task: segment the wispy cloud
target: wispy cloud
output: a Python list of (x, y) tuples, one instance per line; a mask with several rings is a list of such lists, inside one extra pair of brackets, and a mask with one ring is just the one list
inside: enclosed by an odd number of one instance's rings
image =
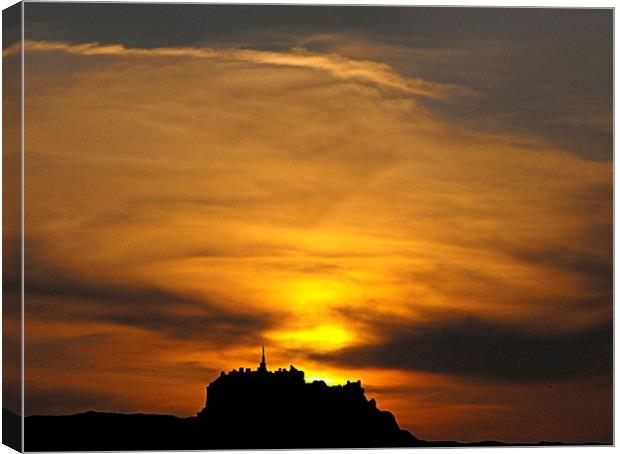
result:
[[(442, 84), (417, 78), (402, 77), (387, 64), (364, 60), (355, 60), (336, 54), (322, 54), (308, 51), (302, 48), (297, 48), (287, 52), (275, 52), (241, 49), (184, 48), (129, 48), (122, 45), (104, 45), (95, 43), (83, 44), (25, 40), (24, 45), (25, 52), (62, 52), (75, 55), (88, 56), (142, 57), (161, 58), (171, 57), (214, 58), (243, 61), (261, 64), (307, 68), (324, 71), (341, 80), (357, 80), (419, 96), (442, 99), (452, 95), (461, 95), (472, 94), (470, 89), (451, 84)], [(16, 43), (3, 51), (3, 56), (8, 57), (21, 51), (21, 43)]]

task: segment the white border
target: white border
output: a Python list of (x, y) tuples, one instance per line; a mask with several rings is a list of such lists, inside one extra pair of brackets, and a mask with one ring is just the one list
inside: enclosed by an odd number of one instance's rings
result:
[[(399, 0), (364, 1), (328, 0), (299, 1), (293, 0), (271, 0), (267, 1), (253, 0), (212, 0), (208, 2), (175, 0), (150, 0), (136, 3), (195, 3), (232, 4), (291, 4), (350, 5), (420, 6), (437, 6), (441, 7), (458, 6), (483, 7), (525, 7), (586, 8), (615, 8), (616, 1), (591, 0), (587, 2), (582, 1), (566, 0), (526, 2), (510, 0), (494, 1), (468, 0), (449, 0), (445, 2), (428, 0), (407, 1)], [(481, 449), (490, 454), (500, 453), (505, 450), (544, 449), (546, 453), (554, 453), (577, 449), (585, 453), (613, 449), (613, 447), (581, 447), (568, 446), (564, 447), (510, 447), (494, 448), (490, 447), (480, 448), (414, 448), (418, 450), (457, 449), (464, 454), (477, 452)], [(22, 273), (21, 291), (22, 305), (22, 336), (24, 332), (24, 231), (24, 120), (24, 91), (22, 88), (21, 131), (21, 150), (22, 168), (21, 183), (22, 217), (21, 221)], [(614, 332), (614, 440), (617, 433), (617, 418), (615, 418), (616, 398), (615, 388), (618, 383), (618, 378), (615, 374), (615, 354), (618, 350), (618, 340)], [(22, 359), (22, 415), (24, 411), (24, 346), (22, 341), (21, 351)], [(380, 453), (413, 452), (413, 449), (377, 449), (371, 451)], [(618, 39), (614, 32), (614, 88), (618, 81), (615, 65)], [(361, 450), (320, 450), (326, 453), (353, 454)], [(4, 9), (16, 3), (14, 0), (0, 0), (0, 7)], [(614, 202), (614, 239), (619, 225)], [(0, 454), (7, 454), (16, 452), (5, 446), (0, 444)], [(620, 191), (615, 184), (615, 171), (614, 173), (614, 200), (620, 200)], [(617, 94), (614, 89), (614, 132), (617, 118), (616, 106)], [(620, 273), (614, 266), (614, 307), (615, 309), (615, 282)], [(249, 451), (210, 451), (234, 454), (245, 453)], [(111, 0), (99, 3), (129, 3), (129, 1)], [(308, 454), (317, 452), (310, 450), (295, 450), (300, 454)], [(24, 12), (22, 8), (22, 42), (24, 37)], [(24, 78), (24, 60), (22, 47), (22, 86)], [(614, 327), (617, 326), (617, 315), (614, 309)], [(79, 0), (61, 0), (65, 2), (83, 3)], [(616, 257), (616, 246), (614, 241), (614, 264)], [(261, 451), (274, 454), (283, 451)], [(614, 157), (616, 150), (615, 133), (614, 135)], [(1, 210), (1, 196), (0, 199), (0, 222), (2, 217)], [(166, 451), (172, 453), (181, 453), (185, 451)], [(23, 420), (22, 422), (22, 447), (23, 445)], [(146, 453), (161, 451), (140, 451)], [(0, 173), (3, 166), (0, 160)], [(0, 352), (2, 342), (0, 335)], [(615, 13), (614, 15), (614, 31), (615, 29)], [(27, 0), (31, 2), (40, 0)], [(0, 89), (0, 102), (2, 97)], [(0, 70), (2, 66), (0, 58)], [(0, 123), (2, 118), (0, 111)], [(0, 285), (2, 280), (0, 275)]]

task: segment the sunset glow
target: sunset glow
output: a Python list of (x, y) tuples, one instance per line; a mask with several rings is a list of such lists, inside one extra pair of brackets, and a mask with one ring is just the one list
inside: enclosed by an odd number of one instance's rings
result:
[[(423, 36), (392, 40), (383, 29), (305, 30), (299, 35), (265, 25), (262, 33), (149, 43), (130, 37), (65, 36), (50, 26), (26, 35), (26, 219), (27, 283), (26, 324), (27, 414), (76, 412), (90, 409), (194, 415), (204, 402), (204, 387), (223, 370), (258, 365), (261, 344), (267, 346), (269, 368), (294, 366), (306, 371), (306, 379), (338, 384), (359, 380), (381, 407), (393, 411), (402, 427), (425, 439), (606, 441), (611, 437), (611, 376), (607, 357), (612, 309), (612, 162), (598, 138), (611, 135), (611, 110), (564, 90), (564, 122), (576, 122), (574, 141), (584, 127), (592, 144), (576, 151), (540, 126), (538, 117), (523, 127), (514, 119), (504, 123), (503, 111), (473, 111), (511, 85), (503, 79), (519, 76), (492, 63), (522, 51), (523, 43), (501, 36), (502, 47), (461, 38), (422, 47)], [(488, 66), (474, 67), (475, 52), (489, 52)], [(543, 69), (527, 87), (544, 92)], [(8, 47), (3, 58), (14, 58), (19, 49)]]

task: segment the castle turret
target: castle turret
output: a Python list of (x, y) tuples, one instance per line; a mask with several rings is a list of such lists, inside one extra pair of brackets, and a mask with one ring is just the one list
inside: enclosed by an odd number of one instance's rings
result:
[(265, 372), (267, 371), (266, 365), (265, 354), (265, 348), (263, 345), (262, 350), (262, 358), (259, 366), (258, 371)]

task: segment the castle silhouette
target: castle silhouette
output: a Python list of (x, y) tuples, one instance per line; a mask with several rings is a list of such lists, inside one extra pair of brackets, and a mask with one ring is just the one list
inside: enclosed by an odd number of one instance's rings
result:
[(348, 382), (344, 385), (328, 386), (323, 380), (316, 380), (309, 383), (305, 381), (304, 372), (291, 365), (289, 369), (267, 370), (264, 346), (261, 361), (257, 369), (243, 368), (221, 373), (219, 377), (208, 385), (205, 407), (198, 413), (198, 419), (222, 435), (232, 427), (242, 427), (249, 438), (246, 444), (235, 444), (241, 447), (358, 447), (410, 446), (418, 440), (408, 432), (400, 429), (392, 413), (378, 410), (374, 399), (367, 400), (360, 381)]
[[(410, 447), (429, 446), (499, 446), (503, 443), (491, 441), (465, 444), (452, 441), (424, 441), (399, 428), (395, 418), (390, 412), (379, 410), (374, 399), (367, 400), (360, 381), (348, 382), (344, 385), (329, 386), (322, 380), (306, 382), (302, 371), (291, 365), (289, 369), (267, 370), (264, 346), (261, 361), (256, 371), (246, 368), (224, 372), (207, 386), (207, 396), (204, 408), (192, 417), (184, 418), (168, 415), (89, 412), (62, 416), (29, 415), (24, 421), (25, 451), (197, 450), (214, 449), (277, 449)], [(20, 423), (19, 417), (4, 408), (2, 418), (16, 426)], [(538, 444), (557, 444), (543, 441)]]
[(291, 365), (289, 370), (280, 368), (276, 371), (269, 371), (266, 366), (265, 349), (263, 345), (261, 361), (257, 369), (253, 371), (249, 368), (242, 367), (237, 370), (233, 369), (228, 374), (222, 370), (219, 377), (207, 386), (206, 401), (205, 406), (198, 416), (207, 416), (210, 412), (214, 412), (220, 416), (227, 412), (226, 408), (239, 408), (238, 404), (245, 404), (252, 408), (263, 405), (271, 405), (285, 398), (293, 397), (305, 386), (304, 373)]
[(378, 409), (374, 400), (366, 400), (360, 380), (330, 387), (320, 379), (307, 384), (303, 372), (291, 365), (289, 369), (268, 370), (263, 346), (261, 362), (256, 370), (244, 367), (223, 373), (207, 386), (207, 396), (204, 408), (193, 417), (183, 418), (166, 415), (128, 414), (91, 412), (65, 416), (29, 416), (25, 418), (25, 448), (29, 451), (202, 449), (283, 448), (342, 448), (419, 446), (424, 443), (405, 430), (401, 430), (392, 414)]

